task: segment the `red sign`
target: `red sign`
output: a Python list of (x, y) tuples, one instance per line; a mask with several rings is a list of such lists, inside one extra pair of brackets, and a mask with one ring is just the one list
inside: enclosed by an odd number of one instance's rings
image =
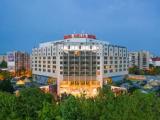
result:
[(96, 36), (95, 35), (83, 34), (73, 34), (69, 35), (65, 35), (64, 38), (65, 39), (78, 38), (85, 38), (96, 39)]

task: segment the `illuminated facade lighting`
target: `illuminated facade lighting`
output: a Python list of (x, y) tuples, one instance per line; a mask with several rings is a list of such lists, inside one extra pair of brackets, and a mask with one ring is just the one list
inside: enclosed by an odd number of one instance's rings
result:
[(102, 41), (97, 39), (95, 35), (83, 34), (72, 34), (70, 35), (64, 35), (64, 39), (56, 41), (41, 43), (38, 48), (34, 48), (32, 51), (32, 68), (34, 79), (38, 82), (42, 84), (47, 84), (48, 78), (52, 78), (55, 84), (57, 84), (57, 89), (58, 95), (65, 93), (72, 94), (77, 96), (82, 94), (86, 94), (86, 96), (93, 96), (97, 95), (99, 88), (103, 87), (103, 84), (107, 82), (105, 80), (112, 77), (121, 76), (128, 74), (128, 52), (126, 47), (116, 46), (118, 45), (112, 45), (107, 42)]

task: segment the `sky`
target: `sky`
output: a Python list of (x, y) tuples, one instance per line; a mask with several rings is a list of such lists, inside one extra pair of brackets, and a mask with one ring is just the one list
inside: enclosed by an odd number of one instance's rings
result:
[(65, 34), (78, 33), (86, 33), (95, 34), (98, 39), (102, 40), (107, 41), (112, 44), (121, 45), (127, 47), (129, 51), (147, 50), (156, 55), (160, 55), (160, 0), (0, 0), (0, 54), (4, 54), (9, 51), (18, 50), (26, 51), (31, 53), (32, 47), (37, 46), (41, 42), (57, 40), (62, 39)]

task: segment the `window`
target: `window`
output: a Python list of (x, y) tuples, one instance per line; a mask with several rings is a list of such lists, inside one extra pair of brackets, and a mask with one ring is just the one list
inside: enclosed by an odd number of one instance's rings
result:
[(100, 67), (98, 65), (97, 70), (100, 70)]
[(108, 70), (104, 70), (104, 73), (108, 73)]
[(57, 66), (53, 66), (53, 69), (57, 68), (55, 67)]

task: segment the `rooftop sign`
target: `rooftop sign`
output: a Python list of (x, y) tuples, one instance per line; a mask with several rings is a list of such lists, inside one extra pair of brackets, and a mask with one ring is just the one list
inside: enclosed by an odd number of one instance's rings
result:
[(65, 35), (64, 38), (65, 39), (78, 38), (85, 38), (96, 39), (96, 36), (95, 35), (83, 34), (72, 34), (68, 35)]

